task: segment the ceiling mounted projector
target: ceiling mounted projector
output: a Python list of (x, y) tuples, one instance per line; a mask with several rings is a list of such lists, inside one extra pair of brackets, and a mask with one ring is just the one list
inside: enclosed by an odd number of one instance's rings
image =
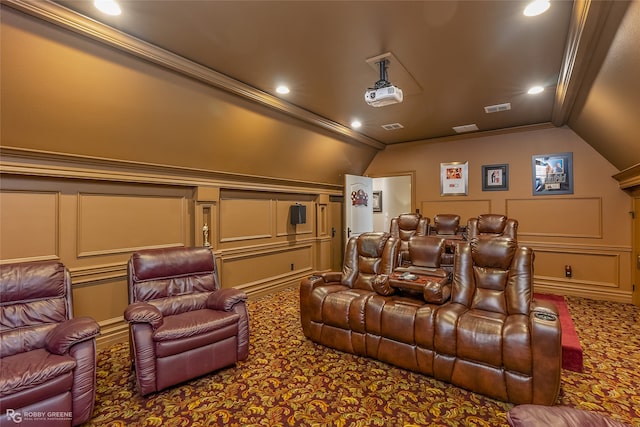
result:
[(375, 84), (373, 88), (368, 88), (365, 92), (365, 101), (370, 105), (374, 107), (380, 107), (393, 104), (400, 103), (403, 101), (403, 93), (401, 89), (391, 84), (387, 79), (387, 66), (388, 60), (384, 59), (378, 63), (380, 68), (380, 79)]

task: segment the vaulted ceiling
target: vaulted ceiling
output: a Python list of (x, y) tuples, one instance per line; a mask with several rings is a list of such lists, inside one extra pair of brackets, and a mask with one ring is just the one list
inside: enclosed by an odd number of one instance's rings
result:
[[(640, 162), (640, 2), (551, 1), (551, 9), (536, 18), (523, 16), (525, 1), (208, 1), (169, 0), (157, 1), (120, 0), (121, 16), (102, 15), (88, 0), (61, 0), (56, 3), (212, 71), (218, 78), (212, 84), (377, 148), (410, 141), (439, 140), (457, 135), (452, 127), (475, 124), (481, 133), (544, 123), (569, 126), (621, 171)], [(380, 78), (375, 58), (381, 54), (389, 58), (388, 79), (404, 91), (404, 103), (375, 108), (365, 103), (364, 92)], [(509, 102), (511, 110), (486, 114), (484, 107)], [(527, 95), (528, 88), (540, 84), (546, 89), (538, 95)], [(291, 91), (284, 96), (275, 92), (277, 84), (287, 84)], [(352, 130), (351, 122), (357, 119), (363, 126)], [(401, 124), (390, 131), (382, 127), (390, 124)]]

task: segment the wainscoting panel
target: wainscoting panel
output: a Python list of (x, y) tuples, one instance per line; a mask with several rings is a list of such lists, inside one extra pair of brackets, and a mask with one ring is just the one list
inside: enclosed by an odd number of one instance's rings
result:
[(272, 201), (268, 199), (236, 199), (222, 198), (220, 202), (219, 229), (219, 242), (223, 243), (236, 241), (269, 238), (274, 237), (274, 231), (272, 227)]
[(101, 255), (130, 252), (143, 248), (159, 247), (182, 246), (186, 240), (185, 231), (186, 199), (179, 197), (159, 197), (135, 195), (81, 194), (78, 197), (78, 257)]
[(506, 200), (507, 216), (517, 218), (519, 222), (518, 235), (523, 236), (569, 237), (586, 238), (602, 238), (602, 201), (601, 197), (579, 198), (550, 198), (516, 199)]
[[(312, 202), (293, 201), (285, 200), (276, 200), (276, 235), (279, 237), (293, 235), (312, 235), (314, 231), (314, 203)], [(306, 207), (306, 222), (303, 224), (291, 225), (290, 220), (290, 207), (295, 204), (299, 204)]]
[(448, 213), (460, 215), (460, 225), (466, 225), (469, 218), (476, 217), (481, 214), (488, 213), (492, 213), (491, 200), (453, 200), (443, 197), (443, 200), (429, 201), (421, 201), (421, 214), (433, 220), (434, 215)]
[[(535, 253), (534, 274), (534, 286), (536, 292), (578, 296), (582, 297), (622, 302), (627, 303), (631, 301), (631, 291), (624, 288), (622, 284), (629, 281), (631, 248), (583, 245), (547, 245), (521, 241), (521, 245), (533, 247)], [(565, 266), (570, 266), (571, 277), (567, 277), (565, 273)]]
[(221, 265), (219, 275), (224, 288), (231, 287), (249, 288), (254, 284), (258, 284), (275, 278), (296, 275), (303, 272), (313, 270), (313, 244), (305, 244), (291, 248), (275, 248), (258, 252), (240, 254), (236, 255), (222, 255)]
[(59, 259), (59, 192), (40, 192), (12, 191), (2, 190), (0, 194), (0, 251), (2, 263), (55, 259)]
[[(579, 283), (590, 286), (596, 286), (602, 288), (619, 288), (620, 273), (619, 269), (620, 261), (620, 255), (613, 253), (583, 253), (567, 251), (560, 251), (537, 249), (535, 252), (535, 273), (536, 277), (545, 278), (555, 278), (566, 279), (573, 283)], [(571, 267), (571, 278), (565, 277), (565, 266)]]

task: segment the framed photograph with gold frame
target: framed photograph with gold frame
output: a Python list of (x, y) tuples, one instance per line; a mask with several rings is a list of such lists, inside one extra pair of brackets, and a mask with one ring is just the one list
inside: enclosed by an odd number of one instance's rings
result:
[(498, 164), (494, 165), (482, 165), (482, 191), (505, 191), (509, 189), (509, 178), (508, 174), (509, 168), (508, 164)]
[(452, 162), (450, 163), (441, 163), (440, 166), (441, 196), (468, 195), (468, 162)]

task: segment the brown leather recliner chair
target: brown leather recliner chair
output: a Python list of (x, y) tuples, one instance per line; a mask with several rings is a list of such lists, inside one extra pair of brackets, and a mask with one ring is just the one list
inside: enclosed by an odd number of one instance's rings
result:
[(408, 248), (409, 239), (413, 236), (423, 236), (427, 234), (430, 221), (430, 219), (418, 213), (405, 213), (393, 218), (392, 218), (390, 226), (390, 235), (400, 240), (399, 257), (398, 264), (402, 264), (409, 259)]
[(125, 318), (130, 324), (132, 357), (134, 361), (137, 383), (141, 394), (146, 395), (233, 364), (247, 358), (249, 346), (249, 323), (245, 293), (233, 288), (220, 289), (213, 252), (207, 248), (171, 248), (140, 251), (133, 254), (128, 263), (129, 305), (125, 312)]
[(303, 280), (300, 287), (301, 321), (304, 334), (316, 342), (340, 350), (361, 355), (367, 355), (365, 340), (366, 336), (364, 314), (369, 298), (376, 294), (374, 286), (383, 286), (387, 283), (378, 283), (377, 280), (381, 279), (386, 282), (396, 266), (399, 240), (387, 233), (379, 232), (371, 232), (350, 238), (347, 244), (342, 272), (331, 272), (318, 274)]
[(469, 218), (467, 225), (467, 239), (470, 240), (475, 237), (506, 237), (517, 240), (517, 236), (518, 220), (508, 218), (504, 215), (496, 214), (482, 214), (475, 218)]
[(434, 345), (438, 355), (434, 360), (434, 377), (497, 399), (517, 403), (554, 404), (559, 394), (561, 370), (561, 329), (556, 307), (548, 302), (532, 300), (533, 267), (534, 253), (530, 248), (518, 247), (514, 239), (498, 237), (490, 239), (475, 238), (470, 241), (458, 244), (455, 257), (451, 301), (436, 311)]
[(94, 408), (96, 384), (96, 361), (95, 338), (100, 332), (98, 324), (89, 317), (73, 318), (71, 281), (69, 272), (62, 263), (54, 261), (7, 264), (0, 267), (0, 424), (25, 426), (62, 425), (76, 426), (90, 419)]
[(442, 258), (442, 263), (443, 267), (450, 271), (452, 270), (456, 243), (461, 240), (464, 240), (466, 231), (465, 228), (460, 226), (460, 216), (456, 214), (436, 214), (433, 223), (429, 229), (429, 235), (445, 238), (445, 249)]

